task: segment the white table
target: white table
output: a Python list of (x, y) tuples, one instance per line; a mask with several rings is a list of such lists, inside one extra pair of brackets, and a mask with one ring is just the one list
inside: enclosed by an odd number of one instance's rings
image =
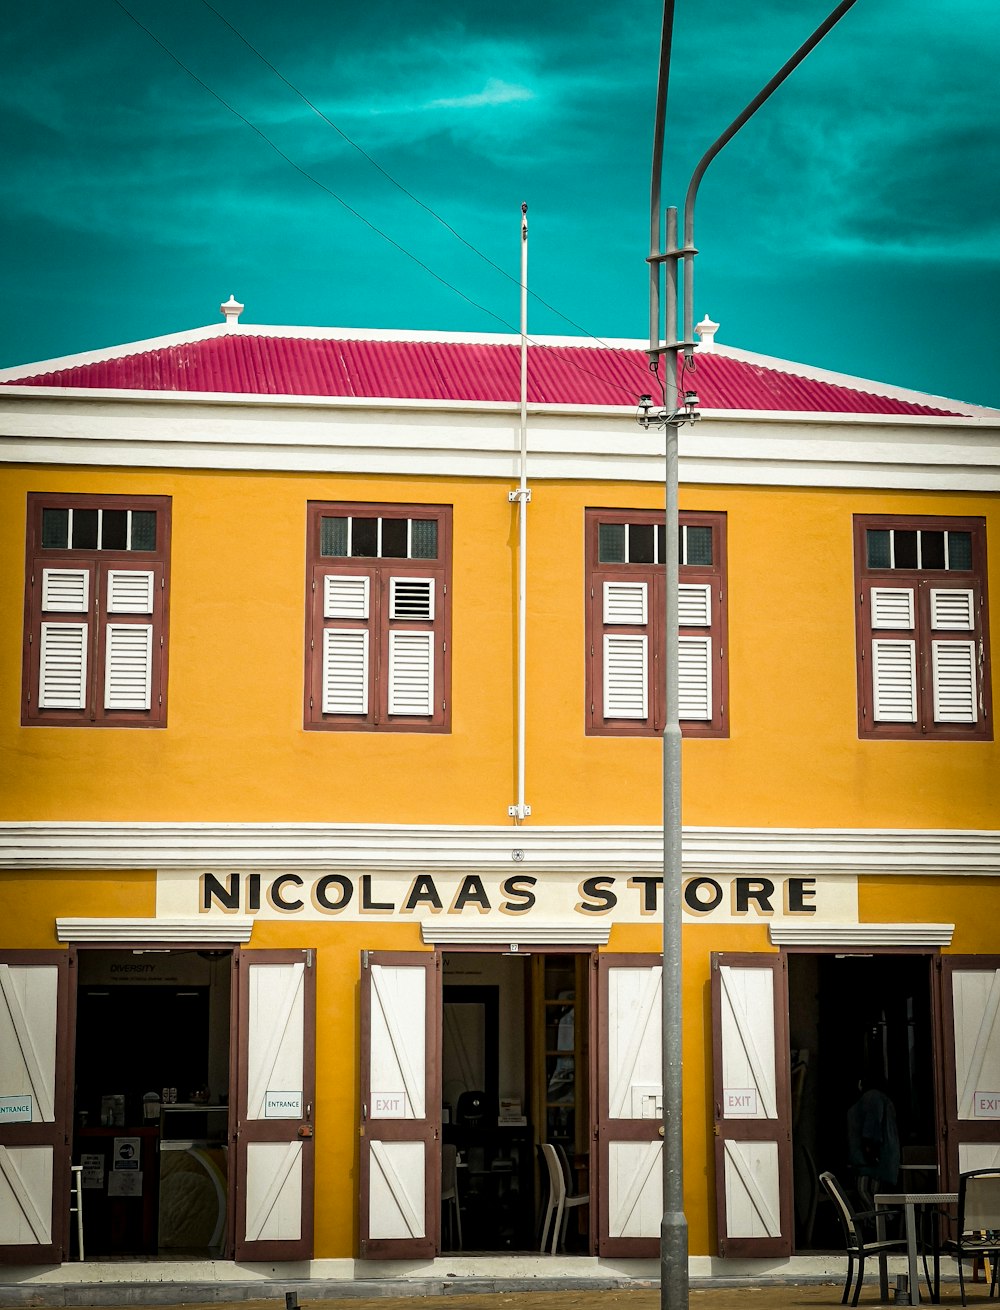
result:
[[(917, 1232), (916, 1212), (918, 1208), (956, 1204), (958, 1199), (958, 1192), (905, 1192), (901, 1193), (878, 1193), (874, 1198), (879, 1238), (884, 1238), (885, 1216), (879, 1212), (887, 1208), (903, 1208), (905, 1212), (905, 1227), (907, 1247), (909, 1290), (909, 1305), (915, 1306), (920, 1304), (920, 1289), (918, 1271)], [(887, 1259), (884, 1253), (879, 1256), (880, 1297), (883, 1303), (889, 1301)]]

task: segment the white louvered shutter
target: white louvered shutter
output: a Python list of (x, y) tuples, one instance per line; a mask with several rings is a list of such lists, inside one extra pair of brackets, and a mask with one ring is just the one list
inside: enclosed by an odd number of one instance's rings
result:
[[(687, 634), (678, 637), (678, 664), (679, 720), (710, 722), (713, 716), (712, 658), (712, 639), (710, 634), (702, 635)], [(711, 586), (707, 584), (681, 583), (678, 589), (678, 615), (680, 628), (701, 627), (711, 629)]]
[(368, 678), (369, 658), (369, 634), (367, 629), (344, 629), (328, 628), (323, 631), (322, 708), (324, 714), (349, 714), (364, 715), (368, 714), (369, 694)]
[(633, 583), (614, 580), (610, 580), (603, 583), (603, 620), (606, 625), (645, 625), (648, 620), (648, 588), (646, 583), (642, 582)]
[(154, 573), (150, 570), (123, 570), (113, 569), (108, 571), (107, 594), (107, 612), (111, 614), (148, 614), (153, 612), (154, 586)]
[[(934, 722), (976, 724), (978, 715), (977, 654), (975, 640), (931, 639)], [(930, 588), (931, 632), (973, 632), (975, 627), (974, 591), (970, 588)]]
[(711, 721), (712, 717), (712, 690), (711, 637), (683, 635), (678, 638), (678, 658), (679, 720)]
[(52, 613), (86, 613), (88, 609), (90, 574), (88, 569), (56, 568), (43, 568), (42, 573), (42, 611)]
[(390, 620), (434, 621), (435, 598), (434, 578), (390, 577)]
[(604, 718), (644, 720), (648, 717), (648, 640), (645, 635), (612, 633), (605, 633), (603, 666), (604, 678)]
[(88, 625), (84, 623), (43, 623), (41, 625), (39, 686), (38, 705), (42, 708), (86, 709)]
[(389, 633), (388, 711), (390, 715), (413, 716), (429, 716), (433, 714), (434, 696), (434, 633), (394, 630)]
[(370, 577), (351, 575), (346, 576), (327, 574), (323, 580), (323, 613), (325, 618), (352, 619), (362, 621), (369, 619), (370, 599)]
[(912, 639), (872, 639), (872, 665), (874, 718), (876, 722), (914, 723), (917, 719), (916, 656), (915, 643)]
[(974, 594), (972, 589), (932, 588), (930, 592), (931, 614), (931, 628), (936, 631), (973, 631), (975, 626)]
[(898, 630), (912, 630), (914, 626), (914, 591), (910, 588), (886, 587), (872, 586), (871, 591), (871, 627), (875, 629)]
[(976, 644), (972, 641), (932, 641), (933, 702), (935, 722), (973, 724), (977, 722)]
[(106, 633), (104, 708), (110, 710), (149, 710), (151, 705), (153, 634), (152, 625), (108, 623)]

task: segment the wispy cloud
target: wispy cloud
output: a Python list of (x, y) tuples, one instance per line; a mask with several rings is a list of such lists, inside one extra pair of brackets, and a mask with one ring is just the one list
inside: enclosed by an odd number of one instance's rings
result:
[(432, 109), (467, 109), (490, 108), (515, 102), (521, 102), (534, 99), (534, 94), (524, 86), (514, 85), (497, 78), (489, 78), (482, 91), (464, 96), (441, 98), (431, 101), (428, 107)]

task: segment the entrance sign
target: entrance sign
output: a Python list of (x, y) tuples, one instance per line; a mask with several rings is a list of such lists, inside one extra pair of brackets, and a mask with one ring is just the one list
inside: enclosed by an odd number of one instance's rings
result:
[(303, 1115), (303, 1097), (301, 1091), (273, 1091), (269, 1090), (265, 1092), (264, 1111), (264, 1117), (270, 1119), (301, 1119)]
[(0, 1122), (12, 1123), (31, 1122), (32, 1118), (32, 1098), (29, 1094), (20, 1096), (0, 1096)]
[[(582, 876), (551, 871), (538, 875), (522, 870), (506, 876), (451, 871), (364, 873), (309, 871), (245, 871), (224, 873), (174, 870), (157, 873), (156, 917), (160, 919), (249, 915), (264, 920), (338, 920), (344, 922), (384, 921), (493, 924), (510, 926), (538, 919), (550, 923), (654, 923), (662, 919), (662, 874)], [(857, 876), (802, 876), (791, 872), (771, 877), (721, 874), (689, 876), (682, 884), (680, 910), (685, 923), (859, 923)]]

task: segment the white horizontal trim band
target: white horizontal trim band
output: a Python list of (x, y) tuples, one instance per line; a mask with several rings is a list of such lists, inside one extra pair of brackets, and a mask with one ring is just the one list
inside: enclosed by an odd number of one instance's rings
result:
[(133, 944), (137, 942), (212, 942), (245, 943), (250, 940), (254, 919), (247, 917), (181, 919), (161, 920), (146, 918), (56, 918), (57, 939), (61, 942), (126, 941)]
[[(31, 822), (0, 824), (0, 869), (53, 870), (246, 870), (250, 869), (411, 871), (453, 869), (466, 871), (650, 873), (663, 868), (662, 829), (658, 826), (544, 827), (411, 825)], [(885, 830), (686, 827), (683, 834), (683, 867), (688, 873), (771, 875), (900, 874), (1000, 876), (1000, 831), (960, 830)]]
[(425, 944), (509, 944), (514, 945), (543, 944), (569, 944), (606, 945), (610, 935), (610, 924), (570, 924), (522, 923), (512, 920), (507, 923), (492, 925), (452, 925), (426, 921), (421, 924), (422, 940)]
[(880, 945), (939, 946), (950, 946), (954, 932), (955, 924), (913, 923), (818, 924), (787, 923), (774, 923), (769, 926), (770, 943), (774, 945), (867, 947)]

